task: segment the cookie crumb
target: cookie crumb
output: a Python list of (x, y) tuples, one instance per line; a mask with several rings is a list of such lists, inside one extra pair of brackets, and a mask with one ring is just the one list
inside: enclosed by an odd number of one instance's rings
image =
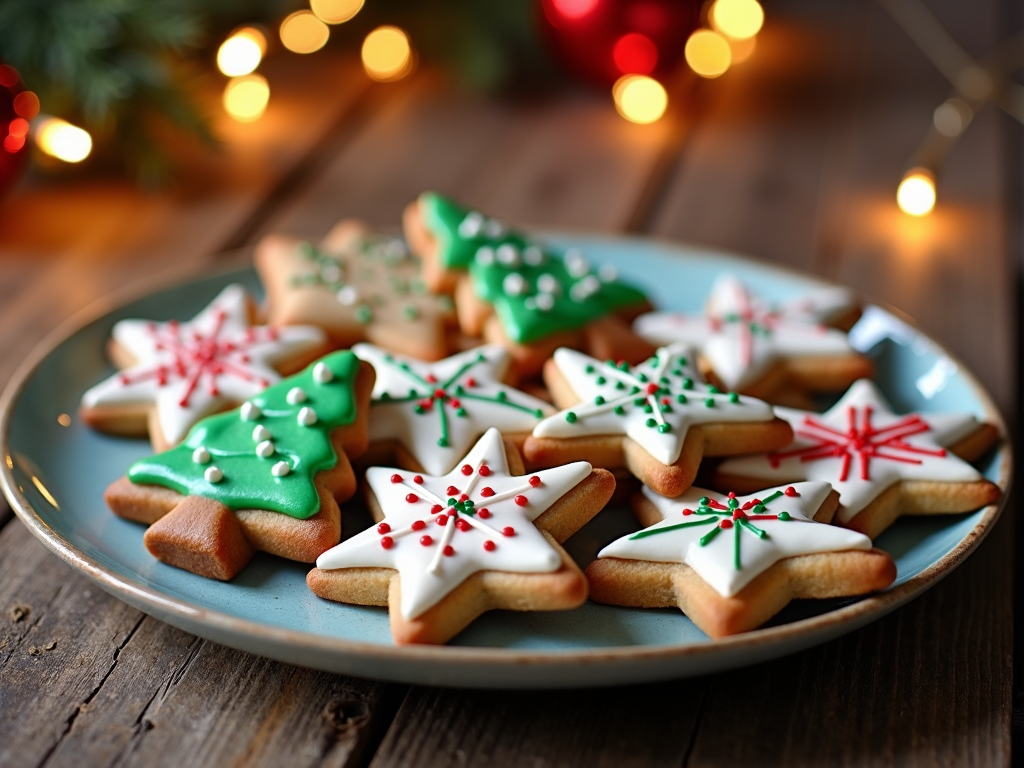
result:
[(29, 616), (31, 610), (29, 606), (15, 604), (8, 612), (8, 616), (13, 623), (19, 623)]
[(43, 651), (51, 651), (55, 649), (57, 645), (57, 641), (51, 641), (43, 647)]

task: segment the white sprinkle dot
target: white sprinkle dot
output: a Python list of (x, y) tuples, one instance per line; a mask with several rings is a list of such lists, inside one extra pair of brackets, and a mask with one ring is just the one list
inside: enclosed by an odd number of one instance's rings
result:
[(333, 372), (324, 362), (319, 362), (314, 367), (312, 374), (314, 381), (319, 384), (324, 384), (333, 380), (334, 376)]
[(494, 250), (489, 246), (481, 246), (477, 251), (475, 255), (476, 262), (481, 266), (487, 267), (493, 265), (495, 259)]
[(289, 463), (285, 461), (279, 461), (273, 465), (271, 472), (276, 477), (283, 477), (287, 475), (291, 472), (291, 467)]
[(505, 231), (505, 227), (503, 223), (495, 219), (487, 219), (484, 224), (483, 229), (486, 235), (493, 238), (500, 237)]
[(294, 387), (287, 393), (286, 398), (287, 402), (293, 406), (306, 401), (307, 396), (304, 390), (299, 387)]
[(552, 274), (546, 273), (539, 276), (537, 280), (537, 286), (538, 290), (544, 293), (555, 294), (560, 293), (562, 288), (561, 282)]
[(520, 263), (520, 253), (517, 247), (509, 243), (505, 243), (498, 246), (495, 253), (499, 263), (508, 266), (518, 266)]
[(618, 274), (617, 270), (613, 265), (605, 264), (600, 267), (598, 272), (600, 279), (606, 282), (613, 282), (617, 280)]
[(223, 472), (215, 466), (209, 466), (204, 473), (204, 478), (211, 483), (220, 483), (224, 478)]
[(535, 245), (532, 245), (523, 250), (523, 261), (530, 266), (540, 266), (545, 260), (544, 254), (541, 248)]
[(321, 277), (325, 282), (339, 282), (342, 276), (342, 272), (338, 264), (333, 263), (329, 263), (322, 266), (320, 271)]
[(271, 456), (275, 453), (275, 447), (272, 441), (268, 440), (259, 443), (256, 448), (256, 454), (262, 458), (267, 458)]
[(587, 260), (583, 257), (582, 252), (578, 249), (574, 248), (566, 251), (565, 256), (565, 265), (570, 274), (575, 277), (581, 277), (590, 271), (590, 266)]
[(536, 306), (539, 310), (547, 312), (554, 308), (555, 300), (551, 294), (545, 293), (537, 295), (535, 300)]
[(480, 212), (474, 211), (466, 215), (458, 227), (458, 234), (464, 238), (472, 238), (477, 236), (480, 232), (484, 224), (484, 217)]
[(347, 285), (338, 290), (336, 295), (337, 301), (344, 306), (350, 306), (356, 303), (359, 297), (358, 290), (353, 286)]
[(536, 298), (532, 297), (527, 297), (524, 301), (524, 307), (528, 310), (533, 310), (537, 309), (538, 304)]
[(262, 414), (260, 408), (251, 402), (245, 402), (241, 407), (240, 412), (241, 418), (246, 421), (252, 421), (260, 418)]
[(267, 428), (262, 425), (258, 425), (253, 429), (252, 438), (255, 442), (259, 442), (269, 440), (272, 436), (271, 432)]
[(598, 277), (592, 275), (588, 275), (579, 282), (583, 285), (588, 296), (599, 291), (601, 287), (601, 283)]
[(317, 422), (318, 418), (316, 411), (312, 408), (308, 407), (302, 407), (299, 412), (297, 419), (299, 424), (303, 426), (312, 426)]
[(526, 290), (526, 280), (520, 273), (509, 273), (503, 280), (502, 286), (505, 293), (511, 296), (517, 296), (523, 294)]
[(203, 447), (198, 447), (193, 451), (192, 458), (195, 464), (206, 464), (211, 460), (211, 456), (207, 449)]

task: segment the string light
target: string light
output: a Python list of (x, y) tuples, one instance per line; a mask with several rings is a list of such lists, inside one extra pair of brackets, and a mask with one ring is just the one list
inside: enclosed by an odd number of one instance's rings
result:
[(667, 93), (662, 85), (652, 78), (642, 75), (626, 75), (619, 79), (612, 88), (614, 102), (617, 110), (625, 118), (633, 123), (646, 124), (655, 122), (661, 118), (667, 109), (668, 101)]
[(88, 157), (92, 149), (92, 138), (88, 132), (61, 119), (52, 117), (45, 117), (38, 120), (34, 126), (34, 136), (36, 145), (46, 154), (69, 163), (78, 163)]
[(312, 53), (320, 49), (327, 43), (330, 33), (328, 26), (310, 10), (300, 10), (289, 15), (282, 22), (279, 28), (280, 39), (285, 48), (295, 53), (305, 54)]
[(708, 19), (715, 31), (735, 40), (744, 40), (754, 37), (762, 28), (764, 20), (764, 12), (757, 0), (715, 0), (708, 15)]
[(731, 54), (731, 61), (732, 65), (740, 64), (746, 61), (752, 56), (756, 49), (757, 45), (757, 37), (756, 36), (743, 40), (736, 40), (728, 37)]
[(658, 50), (653, 41), (645, 35), (638, 33), (629, 33), (620, 37), (616, 42), (613, 48), (613, 59), (618, 70), (624, 74), (649, 74), (654, 71), (658, 61)]
[(699, 75), (706, 78), (715, 78), (720, 76), (728, 70), (732, 61), (731, 49), (726, 38), (716, 32), (706, 29), (702, 29), (694, 32), (687, 41), (685, 47), (685, 58), (691, 69)]
[(319, 19), (328, 24), (338, 24), (343, 23), (351, 19), (360, 11), (364, 4), (364, 0), (310, 0), (310, 7), (312, 11)]
[(362, 62), (367, 74), (374, 80), (385, 82), (401, 79), (411, 72), (413, 63), (412, 49), (408, 37), (404, 31), (394, 26), (381, 26), (369, 33), (363, 43), (361, 52)]
[(936, 193), (934, 175), (928, 169), (920, 168), (914, 168), (906, 173), (897, 190), (897, 202), (901, 210), (910, 215), (919, 217), (927, 215), (933, 210), (936, 200)]
[(259, 119), (265, 111), (269, 100), (270, 92), (269, 85), (265, 77), (259, 74), (251, 74), (234, 78), (227, 83), (223, 95), (223, 105), (226, 112), (238, 122), (253, 122)]
[(254, 71), (259, 65), (266, 51), (266, 38), (258, 29), (247, 27), (235, 31), (222, 43), (218, 50), (216, 62), (219, 69), (224, 75), (231, 77), (246, 75)]
[(590, 13), (598, 4), (599, 0), (551, 0), (552, 4), (557, 12), (567, 19), (573, 20), (582, 18)]

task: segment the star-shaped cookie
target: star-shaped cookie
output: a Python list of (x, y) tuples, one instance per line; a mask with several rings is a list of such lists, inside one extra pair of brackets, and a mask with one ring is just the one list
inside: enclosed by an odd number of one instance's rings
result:
[(542, 467), (587, 457), (600, 467), (626, 467), (643, 482), (666, 496), (678, 496), (692, 483), (702, 456), (730, 455), (783, 446), (792, 438), (788, 425), (775, 417), (772, 407), (763, 402), (703, 383), (690, 348), (681, 344), (660, 348), (650, 359), (636, 366), (596, 359), (570, 349), (559, 349), (545, 367), (545, 380), (557, 405), (565, 410), (541, 421), (523, 446), (527, 459)]
[(373, 398), (370, 440), (372, 444), (390, 444), (396, 447), (400, 463), (409, 468), (440, 475), (451, 470), (470, 447), (490, 427), (495, 427), (519, 445), (540, 419), (555, 410), (547, 403), (503, 384), (509, 369), (509, 357), (503, 348), (493, 345), (478, 347), (435, 362), (425, 362), (390, 353), (370, 344), (359, 344), (352, 348), (356, 355), (373, 365), (377, 375)]
[(587, 569), (593, 599), (600, 602), (641, 607), (679, 607), (705, 632), (715, 638), (757, 628), (794, 598), (858, 595), (888, 587), (895, 579), (896, 567), (889, 555), (871, 548), (871, 541), (862, 534), (826, 524), (836, 509), (837, 497), (827, 482), (807, 482), (767, 489), (754, 496), (722, 495), (694, 487), (678, 499), (665, 498), (645, 487), (635, 503), (638, 516), (649, 527), (608, 544)]
[(444, 357), (447, 352), (447, 329), (455, 320), (450, 297), (431, 294), (421, 275), (419, 262), (410, 256), (403, 242), (397, 238), (371, 234), (362, 223), (348, 220), (337, 224), (320, 245), (284, 235), (268, 235), (257, 246), (255, 264), (267, 291), (269, 316), (276, 324), (309, 323), (323, 327), (338, 346), (349, 347), (358, 342), (367, 341), (393, 351), (432, 360)]
[(520, 456), (496, 429), (489, 429), (452, 472), (438, 476), (380, 467), (369, 468), (366, 475), (376, 524), (324, 553), (306, 579), (311, 590), (321, 597), (342, 602), (390, 606), (392, 636), (397, 644), (446, 642), (486, 610), (500, 608), (516, 610), (554, 610), (576, 607), (586, 600), (587, 586), (582, 573), (559, 545), (602, 508), (615, 488), (611, 474), (581, 462), (524, 475)]
[(856, 309), (849, 292), (843, 289), (822, 288), (785, 302), (773, 303), (759, 299), (735, 276), (727, 274), (718, 278), (711, 289), (703, 314), (658, 312), (641, 315), (634, 323), (634, 330), (649, 341), (659, 344), (682, 342), (696, 347), (710, 378), (724, 387), (770, 400), (786, 397), (794, 388), (802, 392), (842, 391), (856, 379), (871, 376), (872, 362), (851, 347), (844, 332), (828, 327), (827, 323), (852, 317)]
[(253, 308), (244, 287), (229, 284), (206, 308), (188, 322), (171, 321), (123, 320), (114, 325), (109, 351), (121, 371), (88, 390), (83, 396), (80, 413), (84, 421), (97, 429), (125, 435), (146, 434), (147, 428), (155, 450), (163, 450), (180, 442), (194, 423), (201, 418), (244, 401), (280, 379), (280, 374), (294, 373), (325, 350), (326, 337), (320, 329), (310, 326), (253, 326)]
[(966, 512), (995, 502), (1001, 491), (966, 462), (980, 458), (998, 440), (998, 430), (967, 413), (926, 413), (896, 414), (873, 382), (857, 381), (837, 403), (824, 414), (780, 408), (776, 412), (791, 424), (795, 435), (791, 444), (776, 451), (726, 460), (717, 468), (716, 486), (753, 490), (763, 485), (800, 480), (820, 480), (830, 482), (840, 495), (839, 523), (875, 538), (901, 515)]

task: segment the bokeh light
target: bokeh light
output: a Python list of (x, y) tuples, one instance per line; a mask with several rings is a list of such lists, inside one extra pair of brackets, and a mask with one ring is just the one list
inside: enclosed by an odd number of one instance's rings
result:
[(553, 6), (557, 12), (567, 19), (579, 19), (589, 14), (598, 4), (599, 0), (551, 0)]
[(948, 138), (955, 138), (961, 135), (973, 118), (974, 112), (970, 105), (961, 99), (954, 97), (949, 99), (934, 110), (933, 117), (933, 123), (937, 131)]
[(285, 48), (295, 53), (307, 54), (312, 53), (322, 48), (328, 41), (330, 34), (329, 27), (311, 11), (303, 10), (292, 13), (283, 20), (279, 29), (280, 38)]
[(764, 14), (762, 7), (756, 0), (715, 0), (708, 17), (712, 27), (717, 31), (724, 35), (737, 40), (744, 40), (752, 37), (758, 33), (763, 26)]
[(624, 74), (649, 74), (654, 71), (658, 61), (658, 50), (653, 41), (645, 35), (638, 33), (628, 33), (619, 38), (613, 47), (613, 59), (618, 70)]
[(614, 102), (617, 110), (625, 118), (633, 123), (646, 124), (655, 122), (663, 116), (668, 106), (668, 96), (663, 86), (652, 78), (642, 75), (626, 75), (618, 80), (612, 88)]
[(361, 54), (364, 67), (367, 73), (372, 79), (385, 82), (401, 79), (411, 72), (413, 59), (411, 45), (405, 32), (395, 26), (381, 26), (369, 33), (363, 42)]
[(223, 105), (226, 112), (232, 117), (240, 122), (253, 122), (259, 119), (265, 111), (269, 100), (270, 92), (268, 81), (260, 74), (250, 74), (240, 77), (234, 78), (227, 83), (223, 95)]
[(248, 27), (234, 31), (219, 47), (217, 55), (217, 66), (222, 73), (230, 77), (242, 76), (253, 72), (259, 65), (266, 50), (266, 38), (258, 29)]
[(897, 202), (901, 210), (910, 215), (919, 217), (929, 214), (934, 208), (936, 201), (936, 191), (933, 173), (925, 169), (917, 168), (910, 171), (905, 175), (897, 190)]
[(92, 139), (89, 133), (84, 130), (58, 118), (46, 118), (39, 121), (35, 127), (35, 143), (44, 153), (69, 163), (76, 163), (82, 161), (92, 152)]
[(731, 54), (731, 65), (741, 64), (748, 60), (755, 53), (757, 46), (757, 36), (742, 40), (738, 40), (727, 38), (729, 43)]
[(316, 16), (327, 24), (339, 24), (347, 21), (354, 17), (363, 7), (364, 0), (310, 0), (310, 8)]
[(716, 78), (725, 73), (731, 65), (732, 57), (730, 46), (725, 38), (712, 30), (702, 29), (694, 32), (687, 41), (685, 48), (685, 58), (691, 69), (699, 75), (708, 78)]
[(21, 117), (27, 119), (32, 119), (38, 114), (40, 106), (39, 100), (36, 94), (30, 91), (22, 91), (15, 96), (13, 102), (14, 111)]

